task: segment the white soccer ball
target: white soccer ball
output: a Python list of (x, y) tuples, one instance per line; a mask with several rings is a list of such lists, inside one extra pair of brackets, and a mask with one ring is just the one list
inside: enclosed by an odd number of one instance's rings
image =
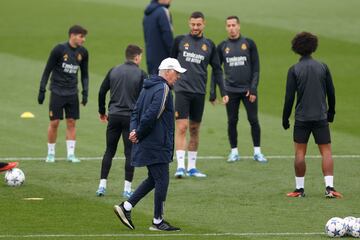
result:
[(21, 186), (25, 181), (25, 175), (21, 169), (17, 168), (13, 168), (13, 169), (7, 171), (5, 175), (5, 182), (8, 186), (15, 187)]
[(351, 235), (351, 236), (356, 238), (360, 238), (360, 221), (356, 221), (348, 231), (349, 235)]
[(341, 237), (345, 235), (346, 233), (346, 226), (344, 221), (342, 218), (334, 217), (333, 217), (326, 223), (325, 228), (325, 233), (330, 237)]
[(349, 216), (344, 218), (344, 222), (346, 226), (347, 234), (351, 235), (350, 230), (355, 223), (357, 222), (357, 218), (356, 218), (352, 216)]

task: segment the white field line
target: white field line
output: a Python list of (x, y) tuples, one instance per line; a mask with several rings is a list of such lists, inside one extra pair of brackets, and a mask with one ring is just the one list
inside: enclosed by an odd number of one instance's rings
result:
[(195, 236), (202, 237), (212, 237), (235, 236), (261, 237), (282, 236), (304, 236), (325, 235), (321, 232), (308, 232), (304, 233), (284, 232), (282, 233), (201, 233), (197, 234), (187, 233), (182, 233), (166, 234), (168, 233), (160, 234), (36, 234), (14, 235), (0, 235), (0, 238), (7, 238), (5, 239), (14, 238), (78, 238), (82, 237), (85, 238), (108, 237), (129, 237), (127, 238), (136, 237), (160, 237), (158, 238), (165, 237), (181, 237), (192, 236), (197, 237)]
[[(46, 158), (42, 156), (43, 157), (0, 157), (0, 161), (17, 161), (36, 160), (43, 160)], [(269, 159), (293, 159), (295, 155), (271, 155), (269, 156), (265, 156)], [(360, 155), (333, 155), (333, 158), (349, 159), (354, 158), (360, 158)], [(210, 159), (215, 160), (222, 159), (226, 159), (226, 156), (199, 156), (196, 158), (201, 159)], [(103, 158), (99, 156), (100, 157), (79, 157), (79, 159), (84, 160), (100, 160)], [(306, 158), (309, 158), (313, 159), (317, 158), (321, 158), (321, 156), (319, 155), (306, 155)], [(252, 156), (241, 156), (241, 159), (251, 159), (254, 157)], [(57, 157), (56, 160), (66, 160), (66, 158), (62, 157)], [(113, 159), (126, 159), (123, 157), (116, 157)]]

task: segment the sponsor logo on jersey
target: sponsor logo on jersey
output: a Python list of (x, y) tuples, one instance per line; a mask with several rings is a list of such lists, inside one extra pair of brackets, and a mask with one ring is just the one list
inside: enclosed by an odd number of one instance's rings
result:
[(245, 56), (240, 56), (238, 57), (236, 56), (232, 57), (226, 57), (226, 62), (229, 66), (230, 67), (242, 66), (246, 65), (247, 59), (247, 57)]
[(225, 48), (225, 53), (228, 54), (229, 54), (230, 50), (230, 48), (228, 47)]
[(77, 56), (77, 61), (80, 62), (81, 62), (82, 58), (82, 54), (81, 56), (80, 52)]
[(201, 64), (201, 63), (205, 58), (205, 56), (191, 52), (183, 51), (183, 57), (185, 57), (185, 61), (193, 63)]
[(186, 42), (184, 45), (184, 47), (187, 51), (188, 50), (190, 45), (188, 45), (190, 44)]
[(205, 44), (203, 44), (201, 48), (202, 50), (206, 52), (208, 49), (207, 45)]
[(78, 65), (68, 64), (64, 62), (65, 63), (62, 63), (63, 72), (71, 74), (76, 74), (79, 68), (79, 66)]
[(244, 42), (241, 46), (242, 51), (243, 50), (247, 50), (247, 46)]
[(68, 60), (68, 54), (66, 54), (63, 56), (63, 60), (66, 61)]

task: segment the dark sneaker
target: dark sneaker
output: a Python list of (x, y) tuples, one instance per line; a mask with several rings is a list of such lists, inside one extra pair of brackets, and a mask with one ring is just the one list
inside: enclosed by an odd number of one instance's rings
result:
[(287, 193), (288, 198), (289, 197), (305, 197), (304, 189), (302, 188), (298, 189), (295, 189), (293, 192)]
[(330, 186), (326, 187), (325, 196), (327, 198), (341, 198), (343, 197), (341, 193), (337, 192), (333, 187), (328, 187)]
[(164, 220), (161, 223), (157, 224), (152, 223), (152, 225), (149, 229), (149, 230), (154, 231), (180, 231), (181, 229), (177, 227), (171, 226), (170, 223), (169, 223)]
[(114, 208), (113, 207), (115, 213), (124, 225), (130, 229), (133, 230), (135, 229), (135, 227), (132, 222), (131, 219), (131, 211), (130, 211), (125, 210), (124, 206), (124, 203), (119, 204), (121, 205), (115, 205)]

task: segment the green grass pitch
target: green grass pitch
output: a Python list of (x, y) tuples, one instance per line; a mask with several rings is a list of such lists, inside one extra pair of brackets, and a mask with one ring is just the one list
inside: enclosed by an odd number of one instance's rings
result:
[[(108, 194), (103, 198), (96, 198), (95, 193), (98, 183), (100, 160), (84, 161), (76, 166), (61, 160), (51, 165), (38, 160), (20, 162), (20, 167), (26, 174), (26, 184), (19, 188), (11, 188), (0, 182), (0, 239), (237, 239), (327, 239), (322, 233), (325, 224), (329, 217), (354, 215), (360, 217), (359, 151), (360, 147), (360, 98), (359, 91), (360, 61), (359, 1), (313, 0), (279, 0), (275, 1), (259, 0), (250, 1), (238, 0), (174, 0), (171, 9), (173, 15), (175, 34), (187, 33), (187, 18), (191, 11), (202, 10), (207, 18), (206, 36), (218, 43), (225, 38), (224, 18), (229, 15), (240, 15), (243, 34), (254, 39), (258, 46), (261, 64), (259, 95), (260, 119), (262, 130), (262, 151), (269, 156), (293, 156), (292, 132), (281, 130), (281, 115), (287, 69), (299, 58), (290, 51), (290, 41), (295, 33), (304, 30), (312, 31), (320, 36), (320, 45), (315, 57), (327, 63), (333, 75), (337, 98), (335, 122), (331, 126), (335, 159), (335, 187), (345, 195), (341, 200), (328, 200), (323, 197), (324, 187), (319, 158), (309, 156), (306, 183), (307, 198), (301, 199), (288, 199), (284, 194), (294, 188), (293, 157), (271, 158), (268, 164), (260, 165), (248, 158), (234, 164), (225, 163), (229, 149), (226, 133), (226, 117), (224, 108), (221, 104), (214, 107), (207, 103), (201, 134), (198, 167), (210, 176), (206, 179), (186, 179), (179, 181), (171, 179), (166, 208), (166, 218), (182, 228), (182, 232), (171, 235), (160, 234), (149, 236), (148, 228), (152, 217), (152, 193), (132, 211), (136, 231), (130, 231), (120, 224), (112, 211), (112, 205), (121, 201), (123, 178), (123, 160), (115, 160), (109, 177)], [(24, 157), (44, 158), (46, 153), (47, 105), (49, 98), (48, 91), (44, 106), (38, 106), (36, 99), (41, 75), (50, 50), (57, 43), (66, 40), (68, 26), (78, 22), (89, 29), (86, 45), (90, 54), (90, 93), (88, 106), (81, 108), (81, 119), (78, 123), (77, 156), (82, 157), (100, 157), (104, 151), (105, 125), (99, 122), (97, 111), (97, 92), (104, 76), (111, 67), (124, 61), (123, 51), (127, 44), (134, 43), (143, 46), (142, 21), (143, 10), (149, 0), (126, 1), (122, 0), (14, 0), (10, 1), (0, 0), (0, 159), (11, 157)], [(239, 148), (242, 156), (252, 155), (250, 132), (245, 113), (241, 109), (239, 129)], [(57, 157), (65, 157), (64, 127), (62, 123), (58, 136)], [(138, 169), (135, 174), (134, 186), (138, 185), (146, 173), (145, 169)], [(20, 113), (31, 110), (35, 115), (34, 119), (20, 119)], [(317, 156), (318, 150), (311, 139), (308, 154)], [(42, 201), (27, 201), (22, 199), (41, 196)], [(219, 156), (224, 158), (210, 159), (205, 156)], [(117, 156), (123, 157), (121, 146)], [(175, 169), (175, 164), (171, 164), (171, 174)]]

